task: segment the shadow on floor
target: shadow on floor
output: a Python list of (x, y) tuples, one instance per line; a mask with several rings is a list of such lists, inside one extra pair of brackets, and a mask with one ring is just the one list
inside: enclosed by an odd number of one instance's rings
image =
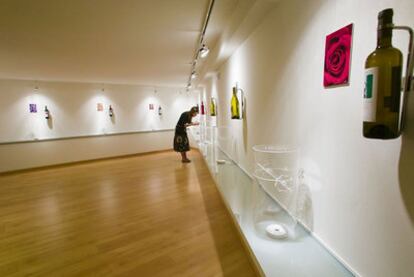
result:
[[(238, 231), (234, 225), (230, 217), (215, 185), (212, 177), (209, 173), (207, 167), (202, 159), (201, 154), (195, 155), (193, 165), (196, 173), (204, 203), (205, 210), (208, 217), (210, 228), (214, 238), (215, 247), (220, 260), (223, 276), (257, 276), (253, 267), (250, 265), (251, 271), (246, 271), (246, 263), (252, 264), (246, 252), (238, 235), (237, 236)], [(239, 271), (241, 267), (244, 271)]]

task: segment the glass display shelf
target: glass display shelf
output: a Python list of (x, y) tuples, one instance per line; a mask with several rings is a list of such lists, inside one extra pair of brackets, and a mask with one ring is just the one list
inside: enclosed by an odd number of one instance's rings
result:
[(355, 276), (342, 264), (322, 245), (300, 224), (297, 224), (295, 238), (282, 240), (269, 238), (265, 233), (258, 231), (257, 225), (254, 220), (257, 203), (265, 200), (267, 209), (277, 212), (271, 215), (278, 220), (283, 220), (283, 218), (290, 217), (280, 205), (275, 201), (252, 179), (223, 152), (219, 148), (215, 143), (207, 145), (203, 143), (203, 155), (221, 194), (224, 200), (234, 216), (244, 236), (262, 269), (266, 276), (276, 276), (280, 277), (287, 276), (316, 276), (320, 277)]

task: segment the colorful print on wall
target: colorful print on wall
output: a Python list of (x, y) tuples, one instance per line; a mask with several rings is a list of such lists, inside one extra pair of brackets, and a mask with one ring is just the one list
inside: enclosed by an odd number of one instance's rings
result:
[(102, 103), (97, 103), (97, 111), (101, 112), (105, 109), (104, 108)]
[(328, 87), (349, 84), (349, 78), (351, 55), (353, 24), (349, 24), (349, 25), (338, 30), (326, 36), (325, 52), (324, 71), (324, 79), (323, 83), (324, 87)]
[(35, 104), (29, 104), (29, 109), (30, 113), (37, 113), (37, 105)]
[(210, 106), (210, 115), (213, 116), (217, 116), (217, 108), (216, 99), (212, 97), (211, 99)]

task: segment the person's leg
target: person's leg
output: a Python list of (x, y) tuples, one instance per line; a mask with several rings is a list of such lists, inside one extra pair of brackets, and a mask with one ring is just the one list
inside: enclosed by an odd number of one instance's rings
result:
[(181, 152), (182, 162), (190, 162), (190, 161), (187, 157), (186, 152)]

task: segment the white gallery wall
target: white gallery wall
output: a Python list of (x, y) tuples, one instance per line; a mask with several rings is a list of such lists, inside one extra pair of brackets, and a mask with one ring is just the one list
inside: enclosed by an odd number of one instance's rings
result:
[[(302, 192), (306, 194), (307, 201), (300, 215), (303, 223), (346, 264), (361, 276), (414, 276), (414, 96), (410, 99), (406, 130), (401, 138), (386, 141), (365, 139), (362, 135), (362, 106), (364, 83), (364, 65), (366, 57), (376, 48), (377, 13), (383, 9), (394, 8), (394, 22), (398, 25), (409, 25), (414, 28), (414, 0), (391, 1), (365, 0), (290, 0), (280, 2), (263, 20), (259, 26), (225, 63), (219, 69), (217, 75), (206, 78), (206, 101), (211, 96), (218, 97), (218, 125), (224, 130), (232, 130), (226, 134), (231, 142), (222, 146), (241, 167), (252, 174), (253, 160), (252, 146), (258, 144), (287, 144), (300, 146), (301, 152), (301, 164), (305, 171), (306, 187)], [(323, 87), (325, 36), (351, 23), (354, 23), (350, 85), (327, 89)], [(246, 120), (230, 120), (230, 101), (233, 87), (237, 82), (246, 94)], [(408, 38), (406, 33), (394, 32), (394, 44), (406, 55)]]
[[(51, 82), (39, 82), (19, 80), (0, 80), (0, 107), (3, 115), (0, 119), (0, 172), (77, 161), (168, 149), (172, 148), (173, 130), (180, 114), (188, 109), (196, 103), (195, 94), (191, 94), (177, 88), (159, 88), (127, 85)], [(38, 113), (30, 113), (29, 104), (36, 104)], [(46, 121), (44, 111), (46, 105), (52, 117)], [(108, 109), (111, 104), (114, 115), (110, 118)], [(103, 105), (103, 111), (98, 111), (98, 103)], [(162, 115), (158, 115), (158, 109), (161, 105)], [(154, 109), (150, 110), (150, 103)]]

